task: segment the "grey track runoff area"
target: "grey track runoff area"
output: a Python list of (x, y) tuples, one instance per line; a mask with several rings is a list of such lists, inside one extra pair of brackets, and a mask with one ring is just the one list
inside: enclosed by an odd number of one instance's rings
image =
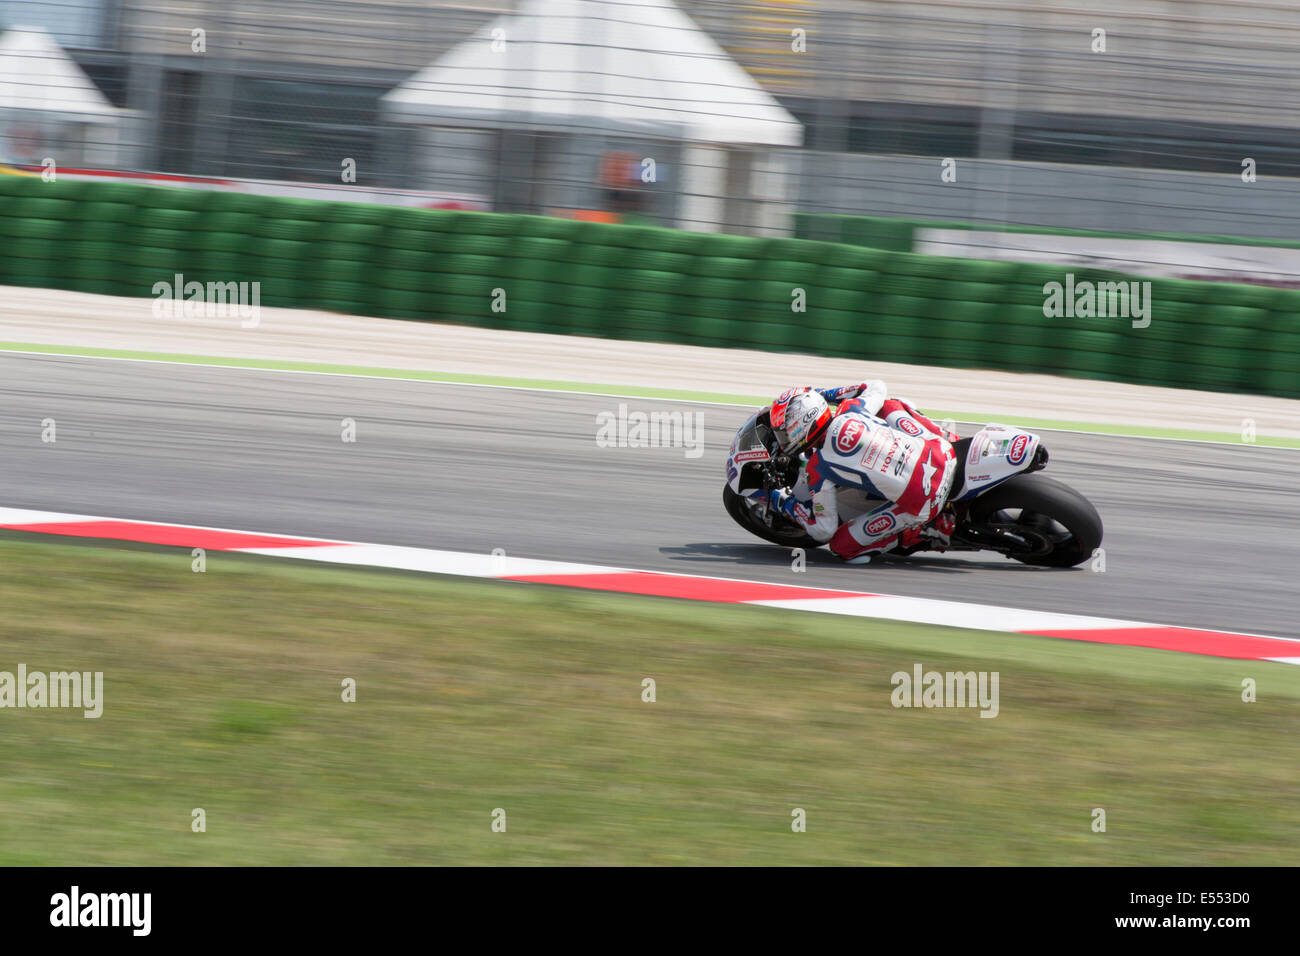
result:
[[(809, 552), (806, 573), (793, 572), (790, 552), (755, 539), (734, 524), (721, 507), (723, 463), (732, 434), (747, 414), (743, 408), (529, 390), (52, 356), (0, 355), (0, 455), (4, 506), (484, 553), (498, 547), (517, 556), (858, 590), (1300, 637), (1296, 580), (1300, 562), (1300, 450), (1048, 432), (1049, 473), (1091, 498), (1105, 521), (1106, 570), (1029, 568), (994, 554), (914, 556), (850, 568), (824, 550)], [(622, 401), (632, 410), (700, 412), (704, 420), (704, 455), (690, 459), (681, 448), (601, 448), (596, 441), (598, 412), (617, 412)], [(56, 442), (41, 442), (43, 419), (56, 420)], [(340, 440), (345, 417), (356, 420), (356, 442)]]

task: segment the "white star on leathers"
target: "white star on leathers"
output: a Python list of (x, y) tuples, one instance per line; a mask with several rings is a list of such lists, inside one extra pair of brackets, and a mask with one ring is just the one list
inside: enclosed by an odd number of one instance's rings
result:
[(923, 472), (923, 491), (927, 496), (931, 493), (932, 479), (938, 468), (930, 464), (930, 457), (928, 453), (926, 458), (921, 464)]

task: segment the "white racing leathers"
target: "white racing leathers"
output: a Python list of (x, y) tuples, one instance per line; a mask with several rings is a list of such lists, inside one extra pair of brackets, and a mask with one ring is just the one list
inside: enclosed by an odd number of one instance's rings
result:
[[(862, 559), (893, 547), (902, 532), (925, 525), (940, 512), (952, 488), (957, 463), (952, 447), (935, 424), (898, 399), (884, 400), (875, 415), (861, 399), (843, 401), (820, 446), (812, 452), (792, 492), (799, 503), (795, 513), (810, 535), (844, 559)], [(837, 493), (839, 486), (860, 489), (873, 498), (886, 499), (882, 505), (841, 525), (838, 520)]]

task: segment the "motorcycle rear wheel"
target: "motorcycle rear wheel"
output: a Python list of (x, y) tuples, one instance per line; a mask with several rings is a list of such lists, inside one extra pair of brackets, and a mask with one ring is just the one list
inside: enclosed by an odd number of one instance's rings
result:
[(971, 503), (968, 521), (1027, 543), (1025, 551), (1009, 551), (1008, 556), (1025, 564), (1053, 567), (1068, 567), (1080, 564), (1089, 559), (1101, 542), (1103, 534), (1102, 521), (1095, 508), (1084, 496), (1067, 485), (1038, 473), (1028, 473), (1014, 476)]

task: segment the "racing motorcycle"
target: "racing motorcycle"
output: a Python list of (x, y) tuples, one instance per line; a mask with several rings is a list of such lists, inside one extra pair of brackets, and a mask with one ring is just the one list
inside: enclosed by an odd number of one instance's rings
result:
[[(1005, 425), (989, 424), (973, 436), (952, 443), (959, 462), (945, 510), (957, 523), (946, 551), (994, 551), (1025, 564), (1068, 568), (1088, 560), (1102, 541), (1103, 525), (1095, 508), (1084, 496), (1067, 485), (1041, 474), (1048, 462), (1048, 452), (1037, 435)], [(763, 539), (785, 547), (816, 548), (819, 544), (797, 523), (767, 506), (766, 497), (748, 498), (752, 491), (794, 487), (805, 460), (781, 454), (765, 406), (754, 413), (736, 433), (727, 460), (723, 502), (728, 513), (742, 528)], [(840, 486), (837, 496), (841, 524), (885, 503), (860, 490)], [(890, 550), (889, 555), (906, 555), (935, 547), (924, 535), (918, 544)]]

